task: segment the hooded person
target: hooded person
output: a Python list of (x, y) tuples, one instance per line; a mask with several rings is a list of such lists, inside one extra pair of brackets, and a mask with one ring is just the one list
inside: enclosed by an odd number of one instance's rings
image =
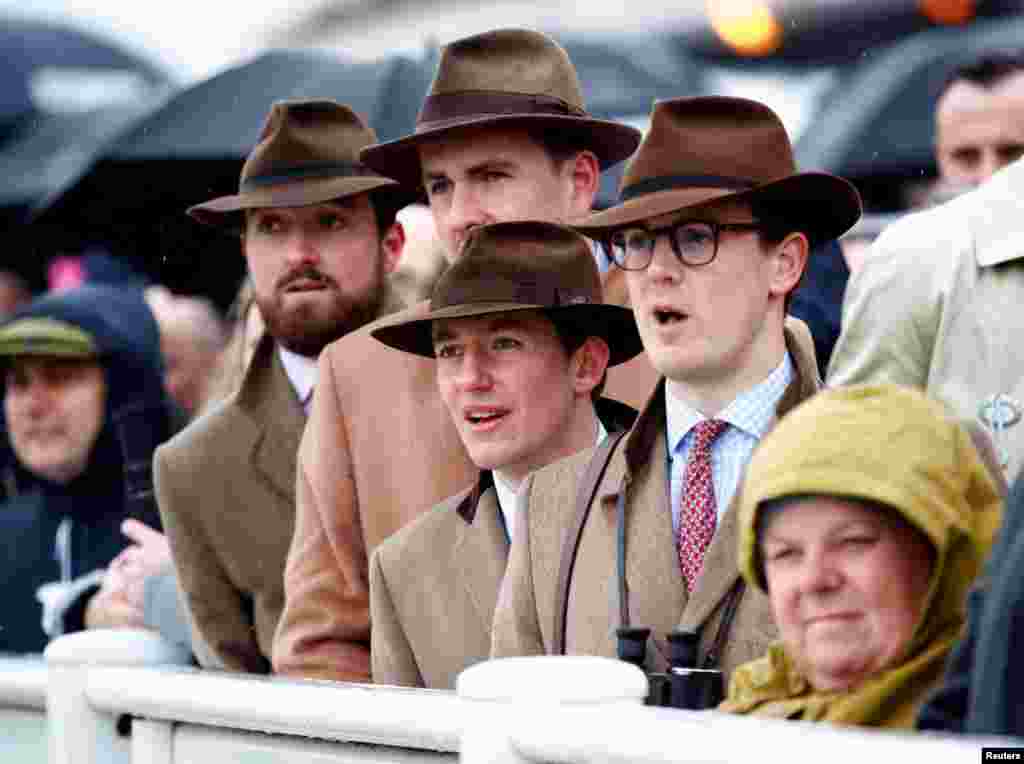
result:
[(953, 419), (944, 408), (913, 389), (891, 386), (855, 386), (823, 392), (785, 417), (754, 454), (745, 476), (740, 503), (739, 567), (747, 583), (768, 595), (781, 637), (764, 656), (735, 669), (722, 710), (780, 718), (897, 728), (912, 728), (917, 708), (941, 677), (945, 661), (965, 625), (966, 593), (983, 566), (1001, 519), (1001, 496), (991, 457), (978, 450), (968, 429)]
[(0, 509), (0, 552), (5, 562), (5, 582), (9, 598), (0, 625), (0, 651), (39, 652), (51, 637), (84, 629), (89, 602), (102, 585), (105, 568), (128, 543), (120, 528), (128, 517), (159, 528), (159, 518), (153, 496), (151, 464), (153, 449), (170, 435), (179, 416), (164, 391), (158, 327), (140, 292), (96, 286), (84, 287), (38, 298), (14, 313), (0, 328), (0, 355), (4, 369), (4, 420), (13, 460), (8, 483), (20, 488)]

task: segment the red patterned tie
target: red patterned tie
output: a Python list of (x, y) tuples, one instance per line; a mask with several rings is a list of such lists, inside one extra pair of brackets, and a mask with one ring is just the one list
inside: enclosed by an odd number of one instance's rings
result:
[(715, 440), (729, 426), (726, 422), (718, 420), (705, 420), (694, 426), (694, 439), (686, 464), (680, 502), (680, 514), (678, 548), (681, 571), (689, 592), (693, 591), (695, 583), (701, 571), (705, 552), (711, 541), (716, 525), (717, 515), (712, 472), (711, 447)]

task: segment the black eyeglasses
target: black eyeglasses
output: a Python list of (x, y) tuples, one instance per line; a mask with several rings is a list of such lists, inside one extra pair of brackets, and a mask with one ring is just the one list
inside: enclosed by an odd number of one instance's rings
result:
[(719, 235), (722, 230), (757, 230), (761, 225), (759, 221), (734, 222), (721, 222), (684, 220), (656, 229), (640, 227), (629, 227), (614, 231), (602, 242), (610, 258), (623, 270), (638, 271), (646, 269), (651, 263), (658, 237), (664, 234), (668, 236), (672, 251), (681, 263), (691, 266), (703, 266), (713, 261), (717, 254)]

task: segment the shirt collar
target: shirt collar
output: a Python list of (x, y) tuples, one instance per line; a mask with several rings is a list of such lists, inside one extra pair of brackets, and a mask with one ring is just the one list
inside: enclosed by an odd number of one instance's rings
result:
[[(721, 420), (759, 440), (766, 434), (775, 416), (777, 405), (794, 377), (795, 372), (790, 354), (786, 351), (780, 364), (761, 382), (739, 395), (714, 418)], [(683, 439), (696, 424), (708, 418), (683, 400), (672, 380), (667, 380), (665, 387), (665, 396), (668, 442), (670, 447), (670, 453), (674, 454)]]
[(316, 359), (294, 353), (280, 345), (277, 346), (280, 359), (285, 372), (300, 402), (304, 404), (309, 400), (317, 380), (318, 367)]

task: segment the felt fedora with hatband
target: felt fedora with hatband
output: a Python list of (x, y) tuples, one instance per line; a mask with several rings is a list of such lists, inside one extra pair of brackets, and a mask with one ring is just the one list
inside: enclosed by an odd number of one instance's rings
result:
[(432, 325), (435, 320), (476, 317), (520, 311), (541, 311), (558, 326), (570, 328), (579, 336), (595, 336), (605, 339), (610, 349), (609, 366), (625, 362), (642, 352), (643, 348), (632, 311), (623, 307), (604, 304), (600, 276), (587, 240), (567, 227), (532, 220), (491, 224), (474, 229), (464, 245), (459, 258), (437, 282), (430, 303), (430, 311), (423, 317), (382, 326), (371, 332), (376, 339), (398, 350), (434, 358)]
[(204, 223), (238, 229), (245, 209), (306, 206), (341, 199), (363, 193), (374, 192), (374, 201), (396, 211), (418, 197), (415, 191), (401, 188), (394, 180), (380, 175), (360, 162), (358, 156), (362, 148), (376, 142), (376, 134), (348, 107), (328, 99), (282, 101), (273, 104), (257, 142), (243, 166), (237, 194), (217, 198), (190, 208), (187, 213)]
[(819, 172), (797, 172), (789, 137), (778, 115), (762, 103), (740, 98), (712, 96), (665, 100), (655, 103), (649, 130), (629, 163), (620, 186), (620, 204), (583, 219), (574, 229), (598, 239), (615, 229), (672, 212), (692, 209), (696, 213), (706, 206), (734, 200), (764, 204), (817, 242), (836, 238), (854, 225), (861, 215), (861, 197), (853, 185), (841, 177)]
[(366, 148), (361, 155), (362, 161), (383, 174), (415, 187), (422, 185), (418, 148), (423, 142), (466, 128), (497, 125), (509, 128), (524, 127), (546, 131), (574, 141), (580, 148), (594, 151), (603, 170), (621, 161), (634, 152), (640, 140), (640, 132), (631, 126), (593, 117), (586, 111), (576, 71), (565, 50), (547, 35), (527, 29), (500, 29), (461, 39), (443, 47), (435, 76), (420, 112), (412, 135)]

